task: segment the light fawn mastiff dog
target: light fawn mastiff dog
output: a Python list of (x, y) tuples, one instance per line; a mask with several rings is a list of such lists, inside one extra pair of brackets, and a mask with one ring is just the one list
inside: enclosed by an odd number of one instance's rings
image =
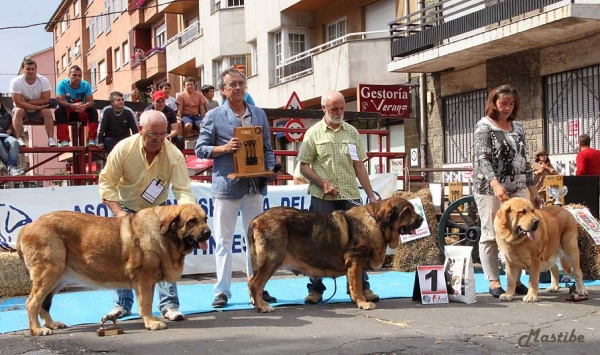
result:
[(400, 233), (409, 234), (419, 227), (423, 221), (410, 202), (400, 197), (392, 197), (387, 199), (352, 208), (347, 211), (335, 211), (331, 213), (317, 213), (286, 207), (273, 208), (256, 217), (250, 224), (248, 234), (254, 274), (247, 280), (251, 299), (258, 312), (272, 312), (274, 309), (263, 301), (262, 292), (267, 282), (279, 268), (289, 269), (296, 274), (303, 274), (312, 277), (335, 277), (347, 275), (351, 297), (360, 309), (375, 309), (375, 303), (365, 301), (363, 294), (362, 271), (379, 269), (384, 261), (387, 245), (395, 249), (399, 243)]
[(522, 269), (529, 271), (529, 291), (522, 299), (527, 302), (538, 302), (539, 280), (540, 271), (551, 270), (551, 285), (545, 290), (549, 292), (558, 292), (560, 288), (559, 283), (559, 274), (556, 260), (560, 257), (561, 265), (566, 272), (574, 271), (576, 283), (576, 292), (580, 295), (587, 295), (580, 266), (580, 258), (578, 246), (578, 240), (577, 222), (570, 212), (558, 206), (545, 207), (541, 209), (535, 209), (533, 205), (529, 200), (522, 198), (513, 198), (503, 203), (494, 220), (494, 226), (498, 245), (505, 257), (508, 286), (505, 293), (499, 296), (502, 301), (513, 301), (516, 284)]
[[(166, 329), (166, 324), (152, 315), (152, 304), (155, 284), (162, 280), (174, 282), (181, 278), (185, 255), (191, 253), (195, 246), (205, 250), (211, 233), (204, 210), (197, 204), (185, 204), (147, 208), (137, 213), (115, 218), (109, 218), (71, 211), (59, 211), (46, 214), (21, 229), (17, 242), (17, 250), (33, 283), (31, 292), (26, 303), (31, 335), (49, 335), (54, 330), (67, 327), (64, 323), (53, 320), (49, 313), (53, 296), (67, 283), (73, 281), (94, 287), (115, 289), (133, 288), (137, 296), (140, 314), (147, 329), (152, 330)], [(38, 316), (45, 322), (41, 328)]]

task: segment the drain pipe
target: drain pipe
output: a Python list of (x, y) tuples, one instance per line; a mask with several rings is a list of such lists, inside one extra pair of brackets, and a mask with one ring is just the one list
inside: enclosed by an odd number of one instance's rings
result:
[[(419, 82), (420, 120), (420, 168), (427, 168), (427, 158), (426, 149), (428, 136), (427, 135), (427, 127), (428, 129), (427, 120), (427, 90), (426, 73), (419, 73)], [(418, 7), (419, 11), (423, 11), (424, 7), (424, 0), (420, 0), (418, 3)], [(421, 12), (421, 24), (424, 24), (426, 22), (425, 17), (423, 12)]]

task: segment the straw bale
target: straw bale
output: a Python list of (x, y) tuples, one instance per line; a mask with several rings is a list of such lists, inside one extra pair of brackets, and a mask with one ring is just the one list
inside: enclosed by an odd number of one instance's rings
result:
[[(582, 226), (578, 224), (578, 246), (580, 254), (580, 264), (584, 280), (600, 280), (600, 246), (597, 246), (589, 234)], [(586, 207), (579, 204), (569, 204), (568, 206), (577, 209)]]
[(30, 293), (32, 284), (19, 257), (16, 252), (0, 252), (0, 297), (7, 297), (28, 295)]
[(442, 264), (444, 259), (439, 247), (438, 236), (438, 229), (437, 214), (432, 201), (431, 191), (428, 189), (422, 189), (415, 192), (396, 191), (393, 195), (408, 199), (421, 198), (431, 235), (427, 237), (418, 239), (407, 243), (401, 243), (397, 248), (393, 260), (393, 268), (398, 271), (402, 271), (406, 272), (415, 270), (418, 265), (437, 265)]

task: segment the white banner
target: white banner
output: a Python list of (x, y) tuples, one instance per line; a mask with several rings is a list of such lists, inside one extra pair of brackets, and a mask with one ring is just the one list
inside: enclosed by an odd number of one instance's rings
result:
[[(100, 200), (97, 185), (43, 188), (11, 189), (2, 190), (0, 204), (0, 249), (13, 250), (16, 246), (16, 239), (21, 228), (46, 213), (59, 210), (65, 210), (81, 212), (109, 217), (109, 210)], [(310, 203), (310, 196), (306, 194), (307, 185), (282, 185), (268, 187), (268, 194), (264, 200), (264, 210), (278, 206), (285, 206), (308, 210)], [(186, 257), (184, 270), (184, 274), (209, 273), (215, 272), (215, 263), (213, 255), (215, 244), (211, 236), (208, 251), (196, 251)], [(192, 191), (207, 214), (209, 227), (213, 228), (212, 222), (214, 205), (211, 196), (211, 183), (192, 182)], [(370, 176), (371, 183), (377, 197), (383, 199), (389, 197), (396, 189), (397, 178), (395, 174), (382, 174)], [(233, 254), (233, 271), (245, 271), (245, 242), (242, 231), (241, 218), (238, 218), (234, 235)], [(174, 197), (171, 191), (168, 203), (174, 203)], [(366, 202), (366, 196), (361, 188), (362, 199)]]

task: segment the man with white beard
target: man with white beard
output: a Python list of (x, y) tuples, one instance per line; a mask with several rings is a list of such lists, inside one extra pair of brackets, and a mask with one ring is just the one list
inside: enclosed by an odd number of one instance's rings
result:
[[(312, 196), (309, 211), (320, 212), (330, 212), (336, 210), (347, 210), (357, 205), (362, 204), (356, 179), (357, 177), (371, 202), (376, 200), (364, 163), (367, 159), (360, 135), (355, 127), (343, 121), (345, 104), (344, 96), (340, 92), (331, 91), (323, 95), (321, 101), (321, 106), (325, 114), (322, 120), (307, 130), (298, 155), (302, 175), (309, 180), (308, 194)], [(311, 279), (307, 286), (309, 293), (305, 300), (306, 304), (318, 304), (322, 299), (322, 294), (326, 290), (321, 278)], [(380, 297), (371, 291), (366, 272), (363, 272), (363, 295), (368, 302), (376, 302)]]

